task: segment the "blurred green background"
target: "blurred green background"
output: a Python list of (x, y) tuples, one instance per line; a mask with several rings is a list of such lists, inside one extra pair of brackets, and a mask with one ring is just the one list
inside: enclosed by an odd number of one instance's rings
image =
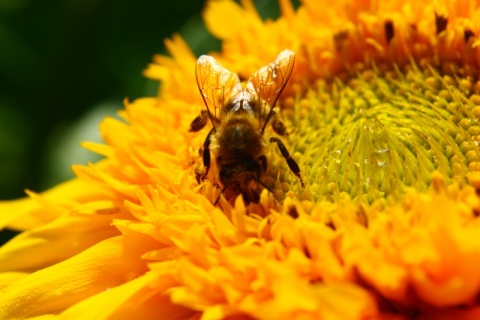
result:
[[(139, 97), (156, 95), (158, 83), (145, 79), (141, 74), (156, 53), (166, 53), (163, 40), (178, 32), (184, 37), (197, 55), (221, 48), (219, 42), (207, 34), (201, 18), (204, 1), (178, 0), (174, 1), (142, 0), (137, 1), (91, 0), (0, 0), (0, 200), (22, 197), (26, 188), (36, 191), (42, 191), (73, 176), (70, 168), (71, 164), (84, 164), (98, 159), (96, 155), (80, 147), (80, 141), (101, 141), (98, 132), (98, 124), (105, 115), (115, 116), (125, 96), (132, 100)], [(277, 18), (279, 13), (277, 1), (254, 0), (263, 18)]]
[(99, 141), (98, 124), (105, 115), (115, 115), (115, 111), (122, 108), (122, 100), (126, 97), (132, 100), (138, 97), (156, 95), (158, 84), (143, 77), (142, 72), (156, 53), (165, 53), (163, 39), (178, 31), (196, 44), (195, 51), (211, 50), (218, 46), (207, 34), (201, 21), (200, 13), (203, 6), (203, 1), (178, 0), (174, 1), (130, 1), (50, 0), (0, 0), (0, 199), (10, 199), (23, 196), (25, 187), (39, 192), (73, 176), (70, 169), (71, 163), (85, 163), (96, 159), (95, 155), (79, 146), (79, 141)]

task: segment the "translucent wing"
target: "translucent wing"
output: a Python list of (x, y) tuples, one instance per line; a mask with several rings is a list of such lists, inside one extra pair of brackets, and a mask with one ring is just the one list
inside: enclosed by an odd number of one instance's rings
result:
[(258, 71), (254, 73), (247, 84), (246, 89), (251, 92), (253, 91), (258, 100), (256, 104), (259, 108), (258, 112), (261, 120), (262, 129), (262, 133), (266, 125), (274, 113), (275, 104), (288, 81), (293, 70), (295, 57), (293, 52), (289, 50), (285, 50), (280, 53), (274, 61), (258, 70)]
[(207, 108), (208, 114), (213, 124), (214, 128), (221, 118), (221, 114), (223, 111), (224, 104), (241, 90), (240, 80), (236, 74), (228, 70), (219, 64), (212, 56), (203, 55), (198, 58), (196, 65), (196, 78), (198, 87)]

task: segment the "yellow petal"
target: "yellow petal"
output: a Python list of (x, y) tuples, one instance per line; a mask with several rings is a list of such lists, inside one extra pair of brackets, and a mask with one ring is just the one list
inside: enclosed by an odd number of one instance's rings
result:
[(0, 294), (0, 319), (15, 319), (27, 317), (31, 317), (60, 312), (76, 303), (93, 295), (124, 283), (144, 274), (147, 270), (146, 263), (139, 258), (148, 246), (144, 244), (137, 246), (134, 239), (125, 239), (121, 237), (116, 237), (101, 242), (74, 257), (47, 268), (35, 272), (6, 288)]
[(25, 272), (3, 272), (1, 273), (0, 274), (0, 290), (14, 283), (27, 276), (29, 274)]
[(0, 248), (0, 272), (11, 271), (34, 271), (51, 265), (66, 259), (105, 239), (119, 235), (119, 231), (111, 225), (112, 218), (119, 218), (125, 216), (124, 214), (115, 214), (111, 215), (86, 215), (62, 216), (38, 228), (26, 231), (18, 235)]
[(53, 188), (39, 195), (32, 192), (28, 192), (31, 198), (25, 198), (16, 200), (0, 202), (0, 229), (7, 227), (17, 230), (25, 230), (37, 227), (49, 222), (66, 212), (66, 208), (73, 206), (79, 202), (87, 202), (98, 199), (105, 199), (107, 193), (97, 186), (89, 184), (79, 179), (72, 179)]
[[(82, 301), (61, 313), (60, 319), (81, 319), (85, 320), (116, 319), (186, 319), (195, 312), (179, 306), (172, 305), (168, 297), (161, 294), (161, 286), (157, 275), (149, 273), (138, 278), (119, 286), (102, 292)], [(157, 285), (154, 287), (150, 286), (153, 282)]]

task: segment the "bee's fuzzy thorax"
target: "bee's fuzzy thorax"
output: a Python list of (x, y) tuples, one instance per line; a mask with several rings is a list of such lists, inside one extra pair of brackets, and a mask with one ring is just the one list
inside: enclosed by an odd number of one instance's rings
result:
[(232, 114), (225, 117), (221, 123), (215, 136), (217, 145), (216, 156), (220, 156), (225, 160), (231, 162), (236, 159), (251, 158), (256, 158), (262, 154), (264, 150), (264, 144), (262, 135), (260, 131), (258, 119), (246, 113), (241, 114)]

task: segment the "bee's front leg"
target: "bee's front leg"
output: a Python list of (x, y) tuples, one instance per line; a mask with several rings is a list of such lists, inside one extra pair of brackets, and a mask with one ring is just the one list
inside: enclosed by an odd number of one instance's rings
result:
[(213, 127), (209, 132), (204, 142), (203, 147), (203, 163), (205, 168), (205, 172), (202, 176), (201, 179), (203, 182), (206, 178), (208, 174), (210, 166), (211, 160), (211, 156), (209, 146), (210, 148), (211, 141), (213, 134), (217, 131)]
[(271, 143), (277, 143), (277, 145), (282, 155), (285, 159), (290, 169), (300, 180), (300, 182), (303, 189), (305, 185), (302, 178), (300, 173), (300, 169), (297, 163), (290, 155), (287, 149), (283, 143), (280, 139), (275, 137), (271, 137), (270, 140)]
[(277, 118), (279, 117), (275, 116), (273, 119), (271, 124), (273, 129), (277, 134), (281, 136), (285, 136), (289, 134), (288, 133), (286, 127), (282, 121)]
[(190, 132), (196, 132), (200, 130), (205, 127), (205, 126), (208, 121), (208, 111), (206, 110), (202, 110), (200, 115), (195, 118), (191, 123), (190, 126)]
[(288, 133), (286, 127), (282, 121), (279, 118), (277, 114), (273, 109), (272, 112), (271, 112), (266, 120), (267, 121), (271, 120), (271, 124), (272, 128), (277, 134), (281, 136), (285, 136), (289, 134)]

